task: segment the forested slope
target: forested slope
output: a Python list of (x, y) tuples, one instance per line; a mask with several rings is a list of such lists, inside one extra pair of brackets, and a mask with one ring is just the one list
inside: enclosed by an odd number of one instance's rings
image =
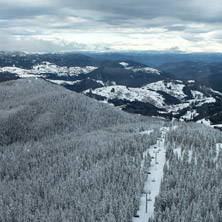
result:
[[(141, 165), (143, 153), (150, 145), (155, 143), (159, 133), (159, 129), (162, 121), (151, 118), (145, 118), (124, 113), (111, 106), (90, 99), (39, 79), (26, 79), (6, 82), (0, 84), (0, 196), (0, 221), (48, 221), (97, 222), (101, 221), (112, 222), (130, 222), (138, 208), (140, 198), (147, 175), (145, 171), (150, 163), (150, 155), (146, 157), (143, 169)], [(150, 135), (140, 133), (146, 130), (154, 130)]]
[(0, 88), (1, 92), (0, 97), (1, 110), (0, 111), (0, 136), (1, 134), (0, 144), (9, 144), (16, 141), (27, 141), (44, 137), (58, 133), (65, 133), (73, 131), (80, 133), (86, 132), (116, 125), (117, 124), (123, 124), (141, 122), (143, 118), (136, 116), (132, 116), (107, 105), (95, 101), (79, 94), (63, 89), (62, 87), (51, 84), (43, 80), (31, 78), (33, 79), (26, 79), (1, 83)]
[(155, 208), (155, 219), (149, 221), (162, 222), (167, 222), (171, 221), (180, 222), (221, 222), (222, 220), (222, 134), (221, 132), (199, 124), (189, 123), (191, 124), (180, 123), (178, 127), (173, 129), (167, 134), (166, 141), (167, 150), (166, 155), (167, 160), (164, 169), (164, 176), (161, 183), (160, 192), (156, 199)]

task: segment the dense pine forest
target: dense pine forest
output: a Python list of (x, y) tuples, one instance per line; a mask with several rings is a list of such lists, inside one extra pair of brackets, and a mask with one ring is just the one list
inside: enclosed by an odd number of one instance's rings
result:
[[(156, 141), (159, 134), (159, 127), (162, 123), (162, 120), (141, 117), (137, 115), (130, 115), (108, 105), (103, 104), (44, 81), (35, 79), (28, 79), (1, 83), (0, 88), (1, 92), (0, 99), (1, 107), (0, 132), (0, 176), (1, 180), (0, 199), (0, 221), (79, 221), (83, 222), (104, 221), (131, 221), (139, 205), (140, 196), (143, 191), (143, 186), (147, 176), (145, 172), (150, 163), (150, 155), (146, 156), (144, 167), (140, 167), (143, 156), (143, 151)], [(149, 136), (140, 132), (152, 130)]]
[(144, 155), (144, 152), (157, 142), (161, 135), (161, 127), (168, 126), (168, 130), (165, 135), (166, 161), (159, 194), (155, 201), (155, 217), (148, 221), (159, 222), (222, 222), (222, 135), (220, 131), (199, 124), (171, 122), (161, 119), (125, 113), (109, 105), (70, 91), (40, 79), (33, 78), (8, 81), (0, 84), (0, 207), (0, 221), (5, 222), (41, 221), (50, 222), (131, 222), (140, 206), (140, 198), (144, 190), (144, 185), (148, 176), (147, 172), (151, 164), (151, 154)]
[(222, 221), (222, 132), (195, 123), (183, 124), (182, 123), (167, 133), (166, 144), (167, 148), (166, 157), (167, 160), (164, 167), (164, 176), (160, 188), (160, 192), (156, 199), (155, 208), (155, 220), (151, 220), (149, 221), (162, 222), (167, 222), (172, 221), (179, 222), (218, 222)]

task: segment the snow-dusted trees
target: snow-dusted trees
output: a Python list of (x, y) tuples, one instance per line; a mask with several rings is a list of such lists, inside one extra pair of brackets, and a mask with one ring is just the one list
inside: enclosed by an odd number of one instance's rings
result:
[[(153, 139), (158, 135), (154, 133), (150, 136), (120, 132), (112, 133), (109, 130), (90, 133), (78, 137), (71, 134), (63, 136), (57, 136), (52, 139), (47, 138), (40, 141), (22, 144), (15, 143), (11, 145), (0, 147), (1, 158), (0, 165), (0, 176), (1, 180), (0, 199), (0, 221), (84, 221), (88, 222), (95, 221), (121, 221), (130, 222), (139, 205), (140, 194), (142, 193), (144, 182), (146, 178), (146, 173), (141, 169), (142, 153), (152, 142)], [(145, 163), (149, 166), (149, 155)]]
[[(160, 120), (130, 115), (122, 112), (108, 105), (100, 103), (80, 95), (69, 92), (57, 86), (52, 85), (41, 80), (28, 80), (0, 84), (1, 89), (0, 100), (1, 105), (0, 116), (0, 221), (12, 221), (16, 222), (31, 221), (38, 221), (57, 222), (61, 221), (80, 222), (130, 222), (138, 208), (140, 196), (143, 189), (144, 182), (147, 176), (141, 166), (144, 151), (158, 138)], [(151, 158), (147, 156), (143, 163), (148, 167)], [(154, 130), (149, 136), (139, 131)]]
[(222, 135), (220, 131), (199, 125), (195, 124), (183, 124), (178, 127), (171, 130), (166, 136), (167, 150), (167, 161), (164, 168), (164, 176), (161, 185), (160, 192), (156, 199), (155, 206), (155, 222), (162, 221), (207, 222), (211, 221), (218, 222), (222, 221), (222, 200), (221, 196), (222, 190), (222, 182), (221, 149), (219, 144), (221, 143)]

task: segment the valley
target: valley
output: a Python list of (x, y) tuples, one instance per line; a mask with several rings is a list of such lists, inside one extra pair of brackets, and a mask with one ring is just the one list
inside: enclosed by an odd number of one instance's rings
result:
[[(130, 60), (121, 61), (111, 60), (100, 60), (85, 55), (68, 53), (62, 54), (5, 54), (1, 54), (0, 81), (21, 78), (42, 78), (55, 84), (63, 86), (68, 89), (88, 96), (98, 100), (118, 107), (127, 112), (170, 119), (177, 119), (181, 121), (209, 122), (212, 127), (220, 128), (222, 121), (221, 117), (222, 103), (222, 94), (220, 91), (220, 79), (219, 68), (219, 63), (208, 64), (199, 62), (183, 62), (164, 64), (160, 66), (164, 71)], [(213, 80), (218, 85), (210, 84)], [(218, 71), (212, 72), (213, 68)], [(211, 69), (211, 74), (207, 73)], [(218, 78), (213, 77), (218, 74)]]

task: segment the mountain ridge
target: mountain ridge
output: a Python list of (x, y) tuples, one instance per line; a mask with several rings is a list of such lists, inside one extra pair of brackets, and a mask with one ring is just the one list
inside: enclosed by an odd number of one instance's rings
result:
[(222, 86), (221, 88), (222, 82), (222, 62), (212, 62), (214, 63), (198, 62), (185, 61), (181, 62), (176, 62), (163, 64), (157, 67), (163, 70), (171, 73), (175, 76), (180, 79), (188, 80), (189, 79), (193, 79), (197, 81), (201, 84), (211, 87), (216, 90), (222, 92)]

